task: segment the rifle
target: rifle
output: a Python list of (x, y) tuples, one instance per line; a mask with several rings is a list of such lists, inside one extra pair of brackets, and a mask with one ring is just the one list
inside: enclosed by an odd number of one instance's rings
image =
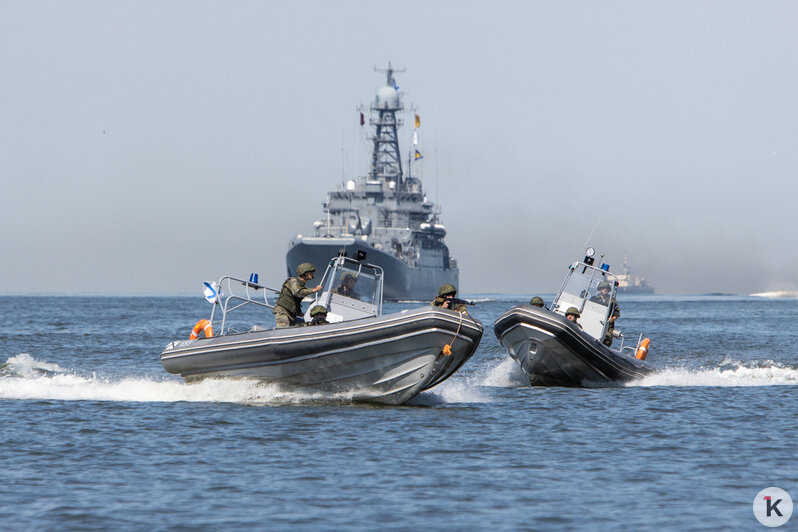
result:
[(471, 305), (475, 305), (475, 302), (453, 297), (451, 298), (445, 298), (443, 303), (450, 302), (450, 308), (452, 308), (452, 310), (454, 306), (458, 304)]

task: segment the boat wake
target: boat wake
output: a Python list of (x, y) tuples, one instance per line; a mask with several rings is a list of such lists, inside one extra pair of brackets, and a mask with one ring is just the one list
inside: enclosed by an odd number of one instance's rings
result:
[[(675, 367), (658, 370), (646, 377), (626, 383), (625, 387), (688, 386), (703, 387), (725, 386), (730, 387), (786, 385), (798, 385), (798, 365), (788, 365), (768, 360), (743, 363), (726, 357), (717, 367), (709, 369), (690, 369), (682, 367)], [(525, 387), (529, 386), (528, 380), (516, 361), (506, 358), (487, 371), (477, 386), (508, 388)]]
[[(355, 404), (352, 393), (325, 393), (287, 389), (279, 384), (236, 379), (207, 379), (197, 383), (186, 383), (181, 379), (167, 375), (161, 380), (149, 377), (136, 377), (113, 379), (81, 375), (54, 364), (36, 360), (31, 355), (23, 353), (9, 359), (0, 368), (0, 399), (135, 402), (212, 402), (270, 406), (324, 404)], [(465, 403), (486, 402), (490, 400), (468, 385), (460, 382), (447, 381), (430, 391), (423, 393), (410, 404), (429, 406), (447, 403)]]
[(662, 386), (733, 387), (756, 386), (789, 385), (798, 385), (798, 366), (786, 365), (769, 360), (744, 362), (733, 360), (727, 357), (718, 367), (709, 369), (668, 368), (656, 372), (644, 378), (626, 384), (630, 387), (641, 386)]
[(750, 296), (755, 297), (775, 299), (783, 298), (788, 299), (793, 299), (798, 298), (798, 291), (772, 291), (768, 292), (751, 293)]

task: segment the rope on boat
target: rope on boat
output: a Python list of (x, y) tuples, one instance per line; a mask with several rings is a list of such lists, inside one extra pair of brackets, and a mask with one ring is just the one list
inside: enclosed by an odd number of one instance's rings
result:
[(454, 342), (456, 340), (460, 330), (465, 312), (459, 312), (460, 316), (460, 319), (457, 330), (451, 342), (443, 347), (442, 353), (444, 356), (448, 356), (452, 354), (452, 350), (451, 349)]

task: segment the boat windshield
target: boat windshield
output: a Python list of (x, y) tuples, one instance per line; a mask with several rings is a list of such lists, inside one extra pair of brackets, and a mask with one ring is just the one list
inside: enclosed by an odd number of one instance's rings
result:
[(370, 304), (376, 304), (378, 295), (377, 290), (377, 276), (369, 267), (360, 271), (354, 270), (347, 267), (342, 267), (335, 270), (325, 287), (325, 291), (329, 290), (336, 294)]
[(571, 307), (576, 307), (580, 314), (579, 323), (587, 333), (596, 338), (603, 338), (611, 303), (615, 296), (616, 286), (616, 276), (604, 270), (579, 262), (572, 266), (555, 300), (554, 310), (562, 315)]
[[(323, 292), (316, 297), (316, 304), (323, 306), (328, 309), (327, 320), (332, 323), (342, 321), (378, 316), (382, 311), (383, 271), (380, 267), (341, 256), (331, 260), (322, 280)], [(309, 309), (315, 306), (310, 304)], [(306, 321), (310, 320), (307, 314)]]

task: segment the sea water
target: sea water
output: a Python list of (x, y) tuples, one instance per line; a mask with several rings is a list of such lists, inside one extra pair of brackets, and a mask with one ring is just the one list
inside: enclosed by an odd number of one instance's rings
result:
[[(186, 338), (192, 325), (211, 311), (202, 297), (0, 297), (0, 416), (0, 526), (5, 529), (224, 530), (420, 530), (523, 530), (758, 529), (751, 505), (758, 491), (776, 485), (798, 499), (798, 325), (798, 300), (754, 297), (621, 297), (619, 328), (633, 345), (641, 333), (653, 340), (648, 359), (658, 372), (626, 386), (592, 389), (532, 388), (493, 334), (492, 323), (504, 311), (530, 296), (483, 296), (469, 311), (486, 326), (482, 342), (474, 357), (451, 379), (400, 407), (353, 403), (346, 395), (303, 394), (278, 385), (218, 379), (190, 385), (162, 370), (158, 356), (169, 340)], [(387, 303), (386, 313), (413, 305)], [(798, 515), (785, 528), (798, 527)]]

